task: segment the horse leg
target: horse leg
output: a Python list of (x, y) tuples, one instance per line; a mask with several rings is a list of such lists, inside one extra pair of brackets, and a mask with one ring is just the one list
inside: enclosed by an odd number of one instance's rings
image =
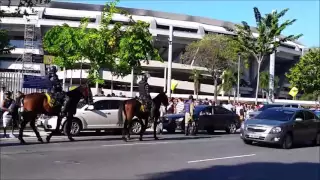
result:
[(70, 141), (74, 141), (74, 139), (71, 134), (71, 129), (73, 116), (67, 115), (66, 124), (66, 131), (68, 138)]
[(57, 124), (55, 130), (50, 133), (46, 138), (47, 143), (49, 143), (52, 136), (55, 135), (59, 134), (60, 132), (60, 128), (62, 119), (59, 115), (57, 119)]
[(26, 126), (26, 125), (28, 122), (28, 117), (27, 119), (25, 114), (21, 123), (21, 125), (19, 131), (18, 139), (19, 139), (21, 144), (25, 144), (26, 143), (23, 139), (23, 131)]
[(155, 117), (153, 120), (153, 127), (154, 133), (153, 131), (154, 137), (155, 138), (153, 139), (158, 140), (158, 138), (156, 134), (157, 126), (158, 122), (157, 124), (157, 121)]
[(147, 120), (146, 123), (143, 123), (143, 121), (140, 117), (139, 120), (139, 121), (141, 125), (140, 137), (139, 140), (142, 141), (143, 141), (143, 135), (147, 127)]
[(37, 138), (39, 142), (43, 143), (43, 141), (39, 133), (35, 124), (35, 119), (37, 118), (32, 118), (30, 122), (30, 125), (36, 135)]
[(128, 139), (126, 137), (128, 130), (128, 121), (129, 120), (125, 119), (122, 131), (122, 139), (126, 142)]

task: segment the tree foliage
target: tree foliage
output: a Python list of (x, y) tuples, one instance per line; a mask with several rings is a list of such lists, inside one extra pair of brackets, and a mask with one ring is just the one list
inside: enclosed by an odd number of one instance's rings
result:
[(80, 44), (82, 40), (82, 36), (79, 32), (79, 28), (73, 28), (66, 24), (62, 25), (64, 26), (56, 26), (47, 31), (43, 39), (43, 45), (45, 50), (50, 54), (56, 57), (54, 59), (54, 64), (58, 65), (60, 67), (68, 69), (72, 67), (76, 61), (80, 59), (81, 57), (81, 48)]
[[(60, 57), (58, 65), (69, 65), (75, 61), (84, 58), (90, 60), (89, 79), (99, 83), (104, 83), (101, 79), (99, 71), (102, 69), (107, 69), (117, 76), (124, 76), (130, 73), (133, 67), (137, 73), (141, 70), (141, 61), (146, 61), (147, 63), (149, 59), (161, 60), (157, 50), (153, 46), (153, 40), (152, 35), (149, 31), (149, 24), (141, 21), (134, 21), (130, 15), (127, 12), (117, 8), (116, 6), (119, 0), (115, 0), (106, 4), (104, 9), (103, 9), (100, 27), (96, 29), (87, 29), (88, 19), (83, 19), (79, 28), (72, 28), (66, 25), (55, 27), (48, 32), (45, 37), (46, 41), (45, 46), (49, 53)], [(128, 22), (125, 23), (117, 22), (113, 24), (112, 18), (115, 13), (124, 15), (128, 18)]]
[(8, 31), (4, 29), (0, 29), (0, 55), (7, 54), (9, 54), (15, 47), (10, 45), (10, 40), (8, 35)]
[(237, 84), (237, 78), (233, 70), (229, 69), (225, 71), (222, 76), (223, 81), (222, 86), (223, 90), (228, 93), (229, 101), (230, 99), (230, 97), (231, 91), (236, 84)]
[(200, 81), (203, 77), (204, 76), (200, 73), (202, 72), (196, 69), (193, 69), (192, 72), (191, 77), (190, 75), (189, 79), (193, 80), (194, 86), (194, 93), (197, 97), (198, 100), (199, 91), (200, 93), (200, 88), (201, 84)]
[(289, 9), (285, 9), (279, 12), (278, 11), (274, 11), (265, 15), (263, 18), (258, 8), (254, 7), (255, 19), (256, 19), (257, 31), (258, 37), (256, 37), (247, 22), (243, 21), (241, 25), (236, 25), (237, 39), (241, 46), (242, 51), (249, 52), (256, 60), (258, 64), (258, 72), (256, 92), (256, 104), (257, 102), (258, 93), (259, 89), (259, 85), (260, 67), (262, 62), (265, 57), (275, 52), (278, 47), (283, 43), (287, 41), (294, 41), (300, 38), (303, 34), (295, 35), (291, 35), (283, 37), (281, 34), (286, 28), (294, 23), (297, 19), (290, 20), (286, 20), (282, 23), (280, 23), (280, 19), (286, 14)]
[[(199, 65), (197, 66), (205, 67), (214, 80), (215, 90), (215, 101), (217, 101), (217, 93), (218, 79), (222, 74), (223, 71), (235, 65), (238, 58), (239, 46), (238, 42), (231, 37), (223, 35), (213, 34), (209, 34), (211, 35), (207, 35), (202, 39), (192, 43), (187, 46), (186, 51), (182, 56), (183, 63), (189, 64), (195, 59), (194, 65)], [(245, 52), (241, 55), (245, 56)]]
[(303, 93), (320, 95), (320, 48), (314, 48), (309, 50), (305, 55), (301, 57), (300, 61), (296, 64), (290, 70), (286, 75), (287, 76), (289, 80), (291, 85), (298, 88), (299, 90), (303, 90), (305, 92)]

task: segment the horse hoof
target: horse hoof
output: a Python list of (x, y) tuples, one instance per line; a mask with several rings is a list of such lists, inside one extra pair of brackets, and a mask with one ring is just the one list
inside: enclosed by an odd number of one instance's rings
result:
[(43, 139), (42, 138), (38, 138), (38, 141), (42, 143), (43, 143)]
[(157, 137), (153, 138), (156, 140), (159, 140), (159, 138)]
[(126, 141), (127, 143), (128, 139), (124, 137), (122, 138), (125, 143)]
[(71, 141), (75, 141), (75, 139), (71, 137), (69, 137), (67, 138)]
[(46, 138), (46, 142), (49, 143), (51, 138), (52, 137), (47, 136)]
[(141, 138), (139, 138), (139, 141), (143, 141), (143, 139)]

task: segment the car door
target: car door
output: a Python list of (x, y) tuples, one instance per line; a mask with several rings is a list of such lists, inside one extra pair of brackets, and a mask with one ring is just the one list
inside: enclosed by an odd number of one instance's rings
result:
[(209, 128), (213, 127), (212, 118), (213, 111), (212, 106), (209, 106), (205, 108), (199, 112), (198, 125), (198, 129), (201, 130), (208, 128)]
[(307, 139), (308, 140), (314, 140), (315, 136), (316, 138), (317, 130), (317, 123), (316, 119), (315, 114), (312, 114), (314, 113), (308, 111), (304, 111), (305, 119), (305, 123), (307, 127), (306, 131), (304, 132)]
[(108, 121), (108, 115), (106, 110), (108, 109), (108, 101), (106, 100), (99, 100), (101, 101), (97, 101), (93, 104), (94, 108), (93, 110), (86, 110), (86, 115), (85, 119), (88, 125), (88, 128), (91, 129), (100, 128), (104, 128), (109, 124)]
[(225, 129), (234, 118), (234, 116), (232, 112), (224, 108), (219, 106), (215, 106), (214, 109), (214, 114), (212, 118), (214, 119), (214, 126), (216, 130), (225, 130)]
[(119, 106), (121, 102), (120, 100), (110, 100), (109, 103), (108, 109), (107, 111), (109, 120), (108, 122), (110, 123), (110, 127), (115, 128), (119, 128), (118, 121), (118, 112)]
[[(304, 119), (305, 120), (304, 114), (303, 111), (297, 111), (295, 115), (294, 114), (293, 122), (294, 120), (293, 125), (293, 137), (295, 142), (303, 142), (305, 138), (305, 132), (307, 128), (307, 124), (306, 126)], [(296, 121), (297, 118), (301, 118), (303, 120), (301, 121)]]

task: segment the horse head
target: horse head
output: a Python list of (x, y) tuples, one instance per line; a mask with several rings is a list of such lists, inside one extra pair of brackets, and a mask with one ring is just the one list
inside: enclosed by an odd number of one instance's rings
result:
[(70, 89), (70, 92), (78, 92), (79, 94), (79, 98), (83, 98), (86, 102), (88, 104), (90, 104), (93, 100), (92, 93), (89, 85), (87, 84), (82, 85), (84, 84), (81, 85), (72, 89)]
[(154, 99), (156, 104), (157, 102), (160, 106), (161, 104), (164, 105), (166, 108), (169, 104), (168, 97), (167, 98), (166, 91), (164, 92), (160, 92)]

